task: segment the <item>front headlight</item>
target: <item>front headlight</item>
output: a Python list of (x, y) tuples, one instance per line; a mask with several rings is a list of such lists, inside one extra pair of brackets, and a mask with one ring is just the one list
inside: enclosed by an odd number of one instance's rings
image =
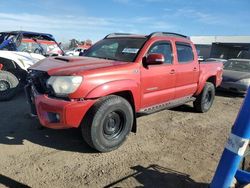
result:
[(82, 76), (52, 76), (48, 79), (47, 84), (47, 85), (52, 87), (54, 91), (57, 96), (65, 96), (72, 93), (76, 91), (82, 82), (83, 78)]
[(238, 83), (246, 85), (248, 85), (249, 87), (250, 83), (250, 78), (246, 79), (242, 79), (236, 82)]

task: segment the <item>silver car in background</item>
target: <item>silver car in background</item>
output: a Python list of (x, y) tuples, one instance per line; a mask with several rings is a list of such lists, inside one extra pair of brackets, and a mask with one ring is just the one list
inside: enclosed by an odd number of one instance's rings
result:
[(226, 59), (218, 58), (209, 58), (205, 60), (208, 61), (219, 61), (223, 63), (223, 64), (227, 62), (227, 60)]
[(228, 61), (224, 63), (224, 68), (223, 79), (222, 83), (220, 87), (221, 89), (233, 92), (245, 94), (247, 90), (250, 85), (250, 59), (229, 59)]

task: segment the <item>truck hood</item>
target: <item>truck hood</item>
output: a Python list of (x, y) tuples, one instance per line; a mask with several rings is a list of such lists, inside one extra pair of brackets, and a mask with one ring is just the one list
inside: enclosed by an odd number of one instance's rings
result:
[(29, 69), (34, 70), (44, 71), (48, 73), (50, 75), (73, 75), (77, 73), (85, 71), (90, 70), (115, 66), (121, 65), (128, 64), (128, 62), (123, 62), (112, 60), (107, 60), (98, 58), (86, 57), (56, 57), (52, 58), (47, 58), (43, 60), (40, 61), (34, 65), (29, 68)]
[(242, 79), (250, 78), (250, 73), (246, 72), (234, 71), (228, 70), (224, 70), (223, 77), (223, 82), (234, 82), (238, 81)]

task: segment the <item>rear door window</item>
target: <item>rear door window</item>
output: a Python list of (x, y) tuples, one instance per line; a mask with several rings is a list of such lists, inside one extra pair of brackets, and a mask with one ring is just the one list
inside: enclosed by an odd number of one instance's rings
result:
[(177, 42), (176, 45), (177, 50), (178, 62), (181, 63), (186, 63), (190, 62), (194, 60), (194, 56), (192, 48), (190, 44), (186, 43)]

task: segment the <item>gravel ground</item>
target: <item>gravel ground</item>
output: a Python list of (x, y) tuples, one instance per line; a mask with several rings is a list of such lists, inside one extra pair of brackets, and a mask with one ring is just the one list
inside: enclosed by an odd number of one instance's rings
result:
[(24, 94), (19, 94), (14, 100), (0, 103), (0, 187), (10, 186), (43, 187), (109, 187), (173, 187), (206, 187), (211, 180), (219, 160), (232, 125), (236, 117), (243, 99), (241, 96), (231, 96), (221, 93), (216, 96), (214, 105), (209, 112), (202, 114), (194, 112), (191, 103), (171, 110), (165, 110), (151, 115), (143, 116), (138, 118), (138, 132), (135, 134), (131, 133), (127, 141), (117, 150), (107, 153), (98, 153), (92, 149), (85, 143), (81, 137), (81, 133), (76, 129), (64, 130), (37, 129), (38, 121), (28, 116), (29, 108), (25, 101)]

